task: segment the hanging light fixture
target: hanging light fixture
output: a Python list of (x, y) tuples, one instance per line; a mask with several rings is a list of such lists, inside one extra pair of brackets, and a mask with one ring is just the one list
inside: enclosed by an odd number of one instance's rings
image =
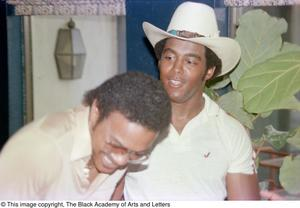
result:
[(60, 79), (76, 79), (81, 78), (84, 66), (86, 55), (86, 51), (80, 31), (80, 30), (75, 28), (75, 22), (71, 19), (68, 23), (68, 28), (64, 29), (59, 29), (57, 37), (55, 53), (55, 56), (58, 72)]

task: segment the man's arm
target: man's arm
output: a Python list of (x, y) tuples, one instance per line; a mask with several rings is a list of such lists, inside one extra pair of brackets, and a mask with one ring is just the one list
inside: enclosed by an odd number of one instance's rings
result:
[(116, 201), (124, 200), (124, 198), (123, 194), (125, 182), (125, 177), (126, 173), (125, 173), (118, 183), (117, 184), (117, 185), (114, 192), (111, 197), (111, 200), (118, 200)]
[(260, 200), (259, 188), (258, 183), (257, 176), (254, 172), (254, 174), (231, 173), (228, 173), (226, 178), (227, 190), (227, 194), (228, 200)]
[(29, 131), (25, 129), (23, 132), (19, 133), (9, 140), (2, 150), (0, 156), (0, 200), (42, 200), (48, 189), (61, 173), (62, 163), (60, 156), (61, 155), (57, 150), (56, 145), (51, 142), (45, 142), (47, 137), (40, 131)]

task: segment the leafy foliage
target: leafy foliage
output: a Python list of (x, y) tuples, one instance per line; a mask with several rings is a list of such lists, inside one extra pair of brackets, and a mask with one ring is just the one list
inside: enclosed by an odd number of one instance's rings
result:
[(217, 102), (225, 111), (231, 115), (236, 118), (238, 117), (240, 122), (247, 127), (251, 129), (253, 128), (252, 119), (255, 117), (243, 110), (243, 98), (241, 94), (237, 91), (234, 90), (230, 92), (219, 98)]
[(286, 144), (286, 140), (290, 137), (290, 133), (285, 131), (280, 131), (276, 130), (273, 126), (269, 125), (265, 127), (264, 137), (267, 139), (268, 143), (272, 145), (275, 148), (273, 149), (279, 150), (283, 148)]
[[(240, 62), (234, 70), (229, 75), (229, 79), (225, 77), (212, 85), (210, 90), (219, 89), (231, 83), (233, 90), (224, 95), (219, 96), (211, 92), (210, 94), (215, 95), (214, 98), (224, 110), (237, 119), (248, 128), (253, 128), (253, 123), (257, 118), (269, 116), (274, 110), (285, 109), (291, 109), (300, 110), (300, 103), (294, 96), (300, 89), (300, 46), (282, 41), (281, 35), (287, 31), (287, 24), (285, 20), (272, 17), (262, 10), (251, 10), (243, 15), (240, 19), (236, 39), (240, 44), (242, 53)], [(285, 132), (276, 130), (272, 125), (265, 126), (265, 130), (259, 139), (253, 140), (253, 144), (260, 147), (268, 143), (276, 150), (280, 150), (287, 142), (300, 148), (300, 128)], [(294, 158), (290, 157), (286, 157), (280, 170), (280, 181), (282, 186), (290, 193), (300, 193), (300, 155)]]
[(299, 45), (290, 43), (289, 42), (285, 42), (284, 41), (283, 46), (280, 52), (281, 53), (285, 53), (295, 51), (300, 51), (300, 49)]
[(242, 93), (244, 97), (244, 104), (247, 111), (253, 113), (260, 113), (280, 109), (295, 109), (300, 110), (300, 104), (294, 96), (300, 89), (300, 52), (291, 52), (287, 53), (284, 53), (269, 59), (262, 63), (256, 65), (249, 69), (240, 79), (238, 83), (238, 88)]
[(300, 128), (296, 128), (298, 129), (294, 130), (292, 134), (294, 134), (286, 141), (289, 143), (293, 145), (299, 149), (300, 149)]
[(283, 19), (279, 19), (270, 16), (265, 12), (261, 10), (253, 10), (246, 13), (240, 18), (239, 23), (239, 27), (237, 31), (236, 40), (240, 43), (242, 52), (241, 56), (241, 60), (239, 64), (235, 70), (230, 74), (230, 78), (232, 82), (233, 88), (236, 90), (239, 79), (243, 74), (243, 73), (256, 64), (262, 62), (275, 55), (279, 53), (282, 45), (282, 40), (281, 35), (287, 31), (287, 22)]
[(279, 179), (281, 184), (285, 189), (287, 191), (292, 194), (299, 194), (300, 192), (300, 179), (299, 181), (300, 173), (300, 155), (294, 158), (293, 158), (290, 156), (289, 156), (284, 159), (283, 164), (280, 169)]

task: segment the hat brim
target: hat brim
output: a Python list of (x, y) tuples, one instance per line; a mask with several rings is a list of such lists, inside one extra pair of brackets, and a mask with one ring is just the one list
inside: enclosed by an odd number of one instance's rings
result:
[(222, 61), (222, 65), (221, 72), (218, 76), (222, 76), (230, 71), (235, 67), (239, 60), (241, 55), (241, 50), (239, 44), (234, 40), (230, 38), (224, 37), (206, 37), (186, 38), (180, 37), (169, 33), (147, 22), (143, 22), (143, 29), (148, 39), (154, 48), (159, 41), (168, 38), (175, 38), (192, 42), (200, 44), (205, 46), (212, 50)]

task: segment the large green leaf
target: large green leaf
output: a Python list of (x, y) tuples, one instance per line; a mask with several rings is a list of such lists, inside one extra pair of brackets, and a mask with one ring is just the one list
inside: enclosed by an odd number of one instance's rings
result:
[(282, 165), (280, 169), (279, 178), (281, 184), (284, 188), (287, 191), (292, 194), (299, 194), (300, 192), (300, 179), (299, 181), (300, 173), (300, 156), (293, 158), (289, 156), (285, 158)]
[(278, 54), (282, 45), (282, 40), (281, 35), (287, 31), (287, 24), (285, 20), (272, 17), (262, 10), (251, 10), (240, 17), (239, 22), (239, 26), (237, 30), (236, 40), (238, 41), (241, 47), (241, 59), (239, 64), (235, 70), (230, 74), (230, 78), (232, 82), (233, 88), (236, 90), (239, 78), (249, 69), (256, 64), (260, 63), (273, 56)]
[(298, 128), (297, 130), (296, 128), (294, 135), (290, 138), (287, 140), (287, 142), (295, 146), (300, 149), (300, 128)]
[(295, 109), (300, 110), (300, 104), (294, 96), (300, 89), (300, 52), (289, 52), (274, 57), (260, 64), (256, 65), (246, 72), (240, 79), (238, 85), (238, 90), (242, 92), (244, 99), (244, 106), (247, 111), (251, 113), (261, 113), (279, 109)]
[(243, 108), (243, 99), (241, 94), (237, 91), (234, 90), (220, 97), (217, 101), (217, 102), (226, 112), (234, 117), (238, 120), (244, 125), (249, 128), (253, 129), (253, 127), (252, 120), (254, 116), (246, 112)]

